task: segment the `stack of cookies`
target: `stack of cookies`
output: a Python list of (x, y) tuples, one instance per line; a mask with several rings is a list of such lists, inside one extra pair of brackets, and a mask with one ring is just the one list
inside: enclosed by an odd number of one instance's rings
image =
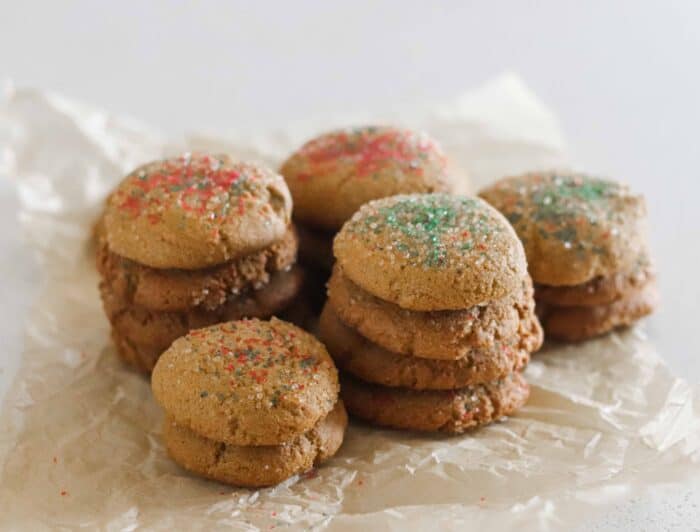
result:
[(265, 167), (233, 160), (223, 155), (185, 155), (180, 157), (154, 162), (138, 168), (126, 177), (108, 198), (98, 252), (98, 269), (101, 276), (100, 291), (118, 351), (125, 360), (144, 371), (150, 371), (161, 353), (176, 339), (192, 329), (244, 317), (268, 317), (284, 309), (298, 293), (301, 283), (300, 271), (294, 267), (298, 241), (291, 223), (292, 200), (283, 178)]
[(289, 157), (280, 170), (288, 184), (295, 204), (294, 217), (300, 239), (299, 253), (300, 261), (309, 273), (309, 282), (304, 297), (296, 308), (305, 309), (308, 318), (300, 321), (312, 327), (324, 301), (325, 289), (324, 284), (330, 273), (333, 262), (332, 241), (336, 233), (358, 208), (368, 201), (402, 193), (422, 193), (453, 190), (453, 184), (448, 177), (447, 159), (436, 142), (423, 133), (391, 127), (363, 127), (338, 130), (321, 135), (308, 142)]
[(481, 199), (439, 194), (395, 196), (369, 202), (352, 216), (335, 238), (334, 247), (336, 262), (328, 287), (328, 300), (321, 316), (320, 335), (342, 372), (342, 396), (350, 414), (378, 425), (403, 429), (457, 433), (491, 422), (518, 409), (527, 400), (529, 389), (521, 373), (531, 353), (540, 347), (543, 335), (534, 312), (533, 291), (522, 246), (506, 219)]
[(288, 323), (274, 318), (269, 322), (255, 319), (224, 323), (192, 331), (175, 342), (160, 358), (153, 371), (152, 384), (154, 396), (166, 412), (163, 437), (170, 456), (187, 470), (204, 477), (239, 486), (258, 487), (274, 485), (294, 475), (305, 471), (334, 455), (342, 443), (348, 417), (338, 396), (338, 378), (336, 369), (324, 346), (311, 335)]
[(581, 341), (633, 323), (654, 310), (658, 299), (654, 270), (649, 257), (646, 230), (646, 209), (643, 197), (633, 193), (623, 184), (570, 172), (529, 173), (504, 179), (482, 191), (480, 195), (505, 215), (513, 225), (524, 245), (531, 275), (535, 283), (537, 309), (547, 337), (567, 341)]

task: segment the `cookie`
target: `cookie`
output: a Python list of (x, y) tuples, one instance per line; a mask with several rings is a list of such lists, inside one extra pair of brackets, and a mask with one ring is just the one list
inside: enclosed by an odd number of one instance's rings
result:
[(280, 445), (309, 430), (333, 409), (338, 395), (338, 379), (336, 369), (324, 346), (310, 334), (289, 323), (273, 318), (269, 322), (256, 319), (228, 322), (192, 331), (177, 340), (159, 358), (152, 375), (152, 387), (155, 398), (177, 424), (190, 429), (206, 438), (235, 445)]
[(225, 155), (187, 154), (179, 157), (153, 162), (137, 168), (122, 181), (108, 199), (105, 215), (105, 231), (109, 248), (116, 254), (152, 268), (200, 269), (214, 266), (268, 247), (281, 239), (287, 230), (291, 219), (292, 201), (287, 187), (282, 177), (261, 165), (237, 161)]
[(191, 330), (204, 327), (225, 321), (237, 320), (247, 317), (267, 318), (282, 311), (291, 305), (299, 292), (302, 284), (302, 271), (296, 266), (289, 271), (274, 274), (269, 283), (257, 290), (251, 290), (243, 294), (232, 296), (219, 307), (209, 310), (198, 308), (181, 311), (155, 311), (139, 305), (130, 304), (112, 291), (111, 286), (104, 282), (100, 286), (104, 309), (116, 333), (140, 347), (153, 348), (161, 352), (168, 348), (173, 341)]
[(360, 287), (375, 296), (409, 310), (426, 311), (464, 309), (502, 298), (521, 289), (522, 281), (528, 270), (522, 245), (507, 220), (492, 207), (481, 199), (440, 194), (421, 195), (400, 195), (373, 201), (363, 206), (343, 227), (334, 240), (334, 254), (343, 274)]
[(609, 304), (581, 306), (558, 306), (542, 303), (537, 303), (537, 310), (548, 338), (571, 342), (583, 341), (606, 333), (621, 327), (629, 326), (641, 318), (653, 312), (657, 306), (659, 298), (656, 283), (652, 281), (637, 290), (628, 293), (623, 297)]
[(633, 271), (629, 272), (621, 272), (605, 277), (596, 277), (583, 284), (571, 286), (558, 286), (536, 285), (537, 301), (541, 304), (549, 304), (563, 307), (576, 306), (596, 306), (612, 303), (641, 290), (645, 285), (655, 282), (655, 273), (646, 255), (640, 258)]
[(457, 434), (492, 422), (512, 413), (525, 404), (529, 395), (529, 386), (519, 373), (514, 373), (502, 380), (488, 384), (472, 386), (453, 391), (422, 391), (385, 387), (368, 383), (343, 375), (342, 382), (342, 397), (348, 412), (354, 416), (376, 425), (399, 429)]
[(481, 191), (479, 195), (503, 213), (513, 225), (525, 247), (530, 273), (535, 283), (554, 286), (583, 284), (597, 277), (607, 278), (616, 274), (633, 270), (634, 264), (646, 250), (646, 207), (643, 197), (634, 193), (625, 185), (572, 172), (548, 172), (544, 173), (532, 173), (504, 179)]
[(232, 296), (265, 286), (276, 273), (290, 269), (296, 260), (297, 240), (295, 230), (290, 226), (281, 239), (270, 246), (213, 267), (196, 270), (171, 269), (159, 269), (148, 267), (114, 253), (105, 243), (99, 248), (97, 260), (98, 271), (116, 294), (125, 301), (156, 311), (183, 311), (198, 307), (210, 310), (220, 307)]
[(470, 385), (487, 383), (503, 378), (514, 371), (522, 369), (529, 360), (529, 351), (505, 345), (494, 346), (492, 351), (472, 352), (471, 356), (457, 360), (440, 360), (421, 358), (391, 352), (369, 341), (342, 323), (327, 304), (321, 315), (319, 325), (319, 337), (324, 343), (339, 369), (347, 372), (364, 381), (385, 386), (410, 388), (416, 390), (452, 390)]
[(347, 325), (356, 330), (363, 336), (389, 351), (431, 359), (455, 360), (468, 358), (487, 351), (500, 350), (500, 345), (533, 352), (541, 346), (542, 332), (534, 312), (534, 305), (532, 284), (528, 275), (523, 279), (518, 290), (504, 298), (463, 310), (420, 312), (403, 309), (369, 294), (344, 276), (340, 268), (336, 266), (328, 283), (328, 301), (334, 312)]
[(408, 130), (390, 127), (361, 127), (333, 131), (322, 135), (308, 142), (284, 162), (280, 170), (290, 188), (295, 204), (294, 218), (302, 223), (316, 228), (336, 231), (362, 205), (371, 200), (403, 193), (426, 193), (452, 190), (453, 186), (448, 176), (447, 160), (437, 143), (425, 134)]
[(290, 441), (280, 445), (264, 446), (239, 446), (218, 442), (203, 437), (183, 426), (179, 425), (170, 417), (166, 418), (163, 429), (163, 435), (166, 447), (172, 459), (186, 469), (200, 476), (236, 486), (255, 488), (273, 486), (297, 474), (302, 473), (323, 462), (335, 454), (341, 445), (347, 423), (347, 416), (342, 401), (338, 401), (332, 411), (308, 431), (295, 437)]

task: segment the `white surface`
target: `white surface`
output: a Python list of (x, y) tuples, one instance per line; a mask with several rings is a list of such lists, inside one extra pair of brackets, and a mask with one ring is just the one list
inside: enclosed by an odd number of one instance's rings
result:
[[(581, 167), (627, 180), (648, 196), (651, 210), (652, 237), (661, 276), (664, 307), (647, 325), (653, 338), (676, 372), (698, 383), (700, 379), (696, 318), (700, 309), (700, 291), (695, 269), (700, 260), (700, 209), (695, 208), (700, 187), (695, 176), (700, 164), (696, 127), (700, 120), (700, 71), (696, 66), (700, 50), (700, 35), (694, 27), (700, 8), (696, 2), (594, 2), (484, 3), (477, 8), (450, 1), (429, 12), (415, 2), (352, 2), (344, 3), (276, 3), (253, 7), (253, 3), (203, 3), (194, 12), (167, 2), (101, 4), (86, 2), (54, 3), (20, 2), (3, 7), (0, 19), (0, 78), (12, 78), (16, 84), (49, 88), (145, 119), (174, 134), (192, 129), (265, 128), (307, 116), (348, 109), (391, 108), (398, 102), (420, 102), (454, 95), (504, 70), (515, 70), (559, 115), (573, 154)], [(22, 316), (29, 302), (36, 272), (16, 233), (6, 185), (0, 186), (1, 291), (3, 302), (0, 324), (3, 382), (12, 372), (7, 355), (18, 351)], [(637, 501), (616, 509), (595, 528), (689, 529), (700, 522), (699, 497), (673, 491), (661, 500)]]

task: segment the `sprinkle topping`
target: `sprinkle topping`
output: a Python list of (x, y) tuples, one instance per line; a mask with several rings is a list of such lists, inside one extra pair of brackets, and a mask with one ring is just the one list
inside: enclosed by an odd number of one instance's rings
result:
[[(225, 155), (185, 154), (178, 157), (149, 164), (141, 167), (129, 174), (117, 190), (111, 203), (122, 213), (132, 218), (144, 217), (153, 225), (161, 222), (164, 210), (176, 208), (185, 216), (207, 217), (212, 230), (223, 220), (244, 214), (254, 198), (262, 189), (267, 176), (263, 169), (254, 165), (234, 162)], [(259, 209), (258, 215), (270, 216), (273, 210), (269, 207)]]
[[(318, 343), (306, 333), (289, 324), (276, 320), (269, 322), (252, 319), (221, 324), (203, 329), (193, 330), (185, 337), (197, 366), (194, 370), (199, 374), (211, 376), (218, 381), (217, 387), (221, 392), (221, 381), (232, 395), (240, 395), (242, 399), (246, 399), (251, 390), (260, 392), (261, 396), (252, 398), (262, 402), (264, 389), (268, 407), (275, 408), (286, 395), (304, 391), (308, 387), (313, 387), (320, 372), (329, 371), (330, 360)], [(202, 399), (208, 397), (213, 390), (203, 389), (197, 392)], [(317, 350), (309, 347), (310, 341), (318, 345)]]
[(294, 157), (304, 161), (304, 168), (295, 177), (300, 181), (305, 182), (332, 172), (332, 167), (351, 167), (349, 175), (358, 179), (370, 177), (374, 179), (385, 178), (400, 179), (403, 174), (423, 175), (427, 164), (437, 164), (444, 174), (446, 160), (437, 144), (425, 134), (385, 127), (362, 127), (336, 131), (317, 137), (304, 145)]
[(342, 230), (352, 237), (375, 243), (377, 248), (385, 252), (389, 260), (394, 257), (425, 268), (441, 268), (452, 266), (458, 261), (468, 265), (469, 261), (462, 260), (472, 254), (482, 261), (488, 257), (492, 239), (503, 231), (505, 224), (483, 201), (475, 198), (459, 197), (442, 194), (396, 196), (372, 202), (363, 207)]
[(553, 240), (559, 242), (563, 249), (583, 252), (589, 250), (596, 254), (607, 254), (606, 241), (619, 235), (628, 215), (639, 212), (636, 208), (641, 204), (640, 199), (632, 194), (626, 186), (614, 182), (578, 174), (553, 173), (530, 174), (502, 180), (483, 192), (483, 196), (501, 211), (512, 224), (525, 244), (534, 237), (549, 241)]

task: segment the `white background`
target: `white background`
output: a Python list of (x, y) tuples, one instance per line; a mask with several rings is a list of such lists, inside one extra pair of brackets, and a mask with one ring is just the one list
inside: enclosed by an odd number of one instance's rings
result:
[[(504, 71), (515, 71), (558, 116), (573, 158), (579, 167), (626, 181), (646, 194), (651, 211), (652, 239), (661, 278), (663, 308), (647, 323), (650, 333), (676, 373), (700, 384), (700, 280), (700, 133), (700, 2), (597, 1), (425, 2), (355, 0), (351, 2), (195, 2), (0, 1), (0, 80), (12, 80), (15, 85), (45, 88), (141, 119), (174, 136), (189, 130), (263, 129), (307, 116), (346, 110), (380, 109), (450, 98)], [(20, 349), (22, 315), (30, 302), (37, 271), (16, 230), (14, 199), (9, 185), (0, 183), (0, 374), (4, 383), (13, 372), (8, 354)], [(680, 489), (661, 497), (633, 501), (584, 528), (687, 529), (700, 526), (700, 498)]]

